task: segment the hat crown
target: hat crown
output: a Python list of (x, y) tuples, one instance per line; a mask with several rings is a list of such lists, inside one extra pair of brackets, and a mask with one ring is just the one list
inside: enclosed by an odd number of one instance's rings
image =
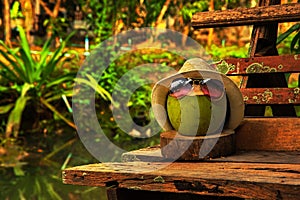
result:
[(152, 99), (153, 111), (156, 118), (161, 127), (165, 130), (174, 130), (168, 118), (166, 110), (166, 105), (167, 99), (169, 92), (169, 88), (170, 84), (174, 79), (179, 78), (185, 77), (192, 78), (204, 78), (217, 79), (223, 81), (225, 88), (226, 94), (228, 98), (229, 104), (229, 117), (228, 121), (224, 126), (225, 129), (234, 129), (238, 127), (243, 118), (244, 114), (244, 103), (242, 94), (237, 85), (229, 78), (226, 75), (219, 72), (212, 66), (204, 60), (199, 58), (193, 58), (186, 61), (178, 72), (163, 79), (157, 82), (154, 86), (152, 92)]
[(182, 73), (192, 71), (199, 70), (216, 71), (215, 69), (204, 60), (200, 58), (194, 58), (187, 60), (183, 65), (178, 72), (178, 73)]

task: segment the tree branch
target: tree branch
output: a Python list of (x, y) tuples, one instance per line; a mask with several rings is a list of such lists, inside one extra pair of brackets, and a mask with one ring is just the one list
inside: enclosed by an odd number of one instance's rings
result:
[(49, 16), (52, 17), (54, 16), (54, 13), (47, 7), (46, 3), (42, 0), (40, 0), (40, 4), (44, 9)]
[(156, 26), (161, 23), (162, 20), (164, 15), (165, 15), (166, 12), (171, 1), (172, 0), (166, 0), (158, 17), (157, 18), (156, 23), (155, 21), (155, 26)]
[(59, 9), (61, 4), (61, 0), (57, 0), (57, 1), (54, 8), (53, 13), (53, 17), (57, 17), (59, 12)]
[(5, 43), (9, 46), (11, 46), (11, 30), (10, 13), (9, 0), (4, 0), (4, 7), (3, 11), (4, 15), (4, 26), (5, 32), (4, 30), (5, 36)]

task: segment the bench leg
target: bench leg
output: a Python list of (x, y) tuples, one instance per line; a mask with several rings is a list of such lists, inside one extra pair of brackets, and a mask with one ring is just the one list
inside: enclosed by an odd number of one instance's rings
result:
[(107, 189), (106, 195), (107, 193), (107, 199), (110, 200), (118, 200), (117, 193), (117, 188), (111, 188)]

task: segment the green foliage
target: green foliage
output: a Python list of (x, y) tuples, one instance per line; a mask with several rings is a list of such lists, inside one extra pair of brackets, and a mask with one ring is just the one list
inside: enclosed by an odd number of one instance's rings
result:
[[(41, 102), (40, 99), (47, 99), (44, 101), (52, 101), (61, 97), (62, 94), (70, 94), (70, 90), (61, 88), (61, 85), (64, 84), (70, 87), (74, 76), (73, 72), (58, 76), (52, 76), (56, 73), (56, 69), (60, 67), (64, 64), (71, 61), (73, 57), (67, 57), (64, 50), (67, 42), (72, 35), (69, 35), (55, 51), (51, 53), (50, 44), (53, 38), (47, 40), (38, 56), (32, 56), (29, 45), (24, 31), (22, 27), (18, 27), (20, 35), (20, 46), (16, 48), (11, 48), (5, 45), (3, 41), (0, 41), (3, 48), (0, 49), (0, 53), (3, 58), (0, 62), (0, 77), (7, 80), (11, 86), (3, 85), (2, 88), (7, 93), (14, 93), (17, 95), (1, 105), (0, 110), (8, 111), (7, 106), (14, 102), (14, 106), (12, 110), (9, 110), (9, 115), (7, 123), (6, 134), (8, 138), (12, 133), (16, 138), (18, 134), (23, 112), (30, 99), (34, 102)], [(47, 103), (43, 105), (47, 107)]]
[[(145, 18), (144, 26), (151, 26), (156, 20), (165, 2), (165, 1), (158, 0), (154, 0), (152, 1), (145, 1), (145, 7), (143, 9), (147, 11), (147, 14)], [(135, 10), (134, 9), (136, 5), (131, 5), (131, 10)]]
[(208, 10), (209, 2), (210, 1), (197, 1), (193, 2), (188, 2), (185, 4), (180, 12), (183, 17), (183, 19), (187, 22), (189, 22), (191, 19), (193, 14), (197, 13), (195, 12), (200, 12)]
[(209, 54), (212, 56), (213, 60), (218, 60), (230, 57), (240, 58), (244, 58), (247, 57), (248, 52), (248, 48), (247, 47), (229, 46), (219, 47), (215, 45), (211, 45), (207, 50), (208, 54)]
[(15, 1), (12, 6), (12, 7), (10, 11), (10, 15), (11, 19), (22, 18), (24, 18), (24, 16), (22, 12), (20, 10), (20, 3), (19, 1)]
[(45, 28), (46, 27), (48, 26), (48, 27), (51, 31), (51, 32), (55, 33), (55, 35), (60, 37), (63, 38), (67, 36), (66, 34), (68, 29), (69, 28), (70, 28), (66, 18), (62, 17), (58, 17), (54, 18), (46, 19), (43, 24)]
[[(140, 75), (148, 75), (149, 79), (152, 74), (153, 78), (163, 78), (156, 74), (153, 76), (152, 73), (153, 73), (152, 69), (147, 68), (143, 68), (139, 70), (135, 70), (135, 67), (145, 64), (150, 63), (159, 63), (163, 66), (167, 66), (173, 63), (173, 65), (177, 66), (183, 62), (183, 58), (174, 54), (170, 52), (161, 51), (153, 52), (149, 51), (148, 53), (138, 52), (139, 51), (127, 54), (126, 54), (110, 64), (110, 65), (104, 72), (100, 79), (99, 84), (109, 92), (112, 93), (113, 91), (117, 93), (120, 97), (120, 99), (129, 95), (131, 95), (130, 101), (129, 101), (127, 106), (132, 107), (138, 110), (142, 110), (150, 107), (151, 101), (151, 85), (145, 83), (144, 78)], [(117, 83), (122, 76), (129, 72), (133, 73), (128, 78), (122, 85), (122, 87), (116, 87)], [(141, 86), (132, 94), (128, 88), (135, 85)], [(163, 73), (164, 69), (162, 66), (161, 70)]]
[(230, 0), (223, 0), (221, 1), (214, 1), (214, 9), (216, 10), (227, 9), (231, 9), (236, 8), (242, 6), (250, 6), (246, 4), (250, 4), (250, 1), (246, 1)]
[[(118, 25), (116, 22), (121, 19), (122, 23), (122, 30), (132, 29), (133, 28), (148, 27), (154, 25), (165, 3), (165, 0), (140, 1), (111, 1), (105, 0), (103, 1), (91, 0), (87, 2), (81, 0), (79, 2), (85, 14), (85, 19), (88, 23), (90, 28), (94, 33), (95, 39), (95, 43), (97, 44), (111, 36), (112, 36), (114, 29), (118, 29)], [(171, 2), (168, 6), (167, 10), (164, 17), (171, 16), (175, 18), (181, 15), (187, 24), (190, 20), (192, 15), (196, 12), (200, 12), (208, 9), (209, 1), (205, 0), (206, 1), (185, 1)], [(177, 20), (176, 24), (177, 23), (182, 23)]]
[(98, 84), (98, 83), (95, 79), (95, 78), (88, 74), (86, 74), (87, 79), (83, 78), (75, 78), (75, 81), (80, 84), (85, 84), (89, 86), (94, 89), (96, 93), (100, 95), (104, 100), (108, 100), (112, 101), (111, 94)]
[(296, 31), (296, 35), (294, 35), (290, 43), (290, 49), (291, 53), (296, 53), (296, 54), (300, 53), (300, 23), (296, 23), (298, 24), (295, 24), (291, 27), (285, 32), (278, 36), (276, 44), (278, 44), (277, 45), (281, 43), (286, 39), (293, 35)]
[[(120, 129), (118, 125), (115, 121), (114, 117), (124, 120), (132, 120), (123, 117), (122, 115), (118, 116), (113, 116), (112, 109), (124, 110), (128, 111), (133, 121), (141, 126), (147, 125), (153, 117), (150, 111), (151, 103), (151, 93), (152, 85), (151, 80), (155, 81), (164, 77), (159, 73), (152, 73), (156, 70), (149, 67), (141, 67), (145, 64), (151, 64), (158, 63), (163, 66), (172, 66), (177, 67), (183, 63), (184, 59), (170, 52), (166, 52), (161, 50), (143, 50), (139, 51), (133, 51), (120, 56), (115, 60), (111, 62), (109, 66), (104, 70), (99, 72), (99, 66), (104, 66), (103, 62), (103, 58), (114, 57), (105, 55), (100, 58), (98, 54), (92, 54), (86, 65), (83, 66), (80, 78), (76, 78), (76, 82), (82, 83), (82, 86), (95, 90), (95, 100), (99, 123), (101, 124), (101, 128), (108, 138), (122, 148), (127, 150), (131, 150), (159, 143), (159, 136), (146, 139), (139, 139), (131, 137), (129, 132), (135, 131), (145, 135), (145, 131), (139, 130), (133, 130), (134, 127), (128, 127), (127, 133)], [(85, 105), (90, 104), (89, 100), (84, 98), (84, 95), (80, 95), (81, 100), (77, 99), (75, 103)], [(82, 116), (88, 116), (88, 110), (82, 110)], [(112, 102), (111, 95), (117, 95), (117, 99)], [(168, 68), (160, 67), (158, 68), (166, 72)], [(133, 92), (132, 87), (137, 87)], [(89, 69), (85, 71), (85, 66)], [(120, 85), (120, 79), (123, 79)]]
[(95, 42), (98, 43), (106, 39), (110, 36), (112, 35), (112, 31), (114, 23), (114, 10), (117, 5), (115, 5), (115, 1), (104, 0), (104, 1), (91, 0), (87, 3), (86, 7), (88, 7), (87, 12), (87, 16), (86, 16), (88, 23), (93, 31), (95, 35)]

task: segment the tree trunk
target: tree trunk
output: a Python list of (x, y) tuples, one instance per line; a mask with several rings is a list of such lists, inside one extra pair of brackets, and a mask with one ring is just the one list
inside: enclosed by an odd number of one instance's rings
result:
[(30, 30), (32, 30), (33, 26), (34, 18), (33, 9), (31, 0), (19, 0), (21, 4), (22, 9), (25, 19), (24, 28), (25, 28), (27, 40), (31, 43), (30, 34)]
[[(207, 42), (207, 46), (211, 47), (213, 39), (214, 30), (213, 28), (209, 28), (208, 38)], [(213, 11), (214, 9), (214, 0), (210, 0), (209, 9), (209, 11)]]
[(4, 32), (5, 38), (4, 40), (7, 45), (11, 46), (11, 31), (10, 14), (10, 9), (9, 0), (4, 0), (4, 7), (3, 11), (4, 19)]
[(156, 20), (155, 25), (157, 28), (158, 24), (160, 24), (163, 18), (163, 17), (168, 9), (169, 5), (171, 1), (172, 0), (166, 0), (161, 10), (159, 15)]

